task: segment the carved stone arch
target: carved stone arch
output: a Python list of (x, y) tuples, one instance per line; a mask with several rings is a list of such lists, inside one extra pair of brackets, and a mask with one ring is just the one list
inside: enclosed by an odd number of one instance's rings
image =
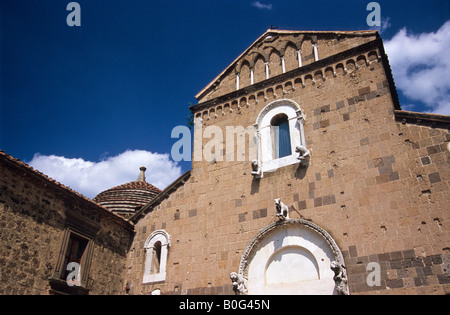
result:
[(261, 126), (263, 118), (265, 117), (267, 113), (271, 111), (273, 109), (282, 105), (292, 107), (298, 115), (301, 114), (301, 109), (299, 105), (294, 101), (290, 99), (281, 99), (272, 102), (265, 106), (261, 112), (259, 114), (256, 120), (256, 125)]
[(324, 78), (328, 79), (333, 77), (335, 73), (335, 70), (331, 67), (327, 67), (325, 70), (325, 74)]
[(242, 68), (245, 64), (246, 65), (250, 68), (251, 68), (251, 61), (250, 61), (246, 59), (243, 59), (239, 61), (236, 67), (236, 73), (241, 73)]
[(248, 104), (251, 105), (255, 105), (257, 102), (256, 96), (253, 94), (254, 95), (250, 95), (248, 99)]
[(170, 246), (170, 235), (164, 230), (157, 230), (152, 233), (146, 240), (144, 244), (144, 248), (147, 249), (151, 248), (157, 241), (161, 242), (163, 246)]
[(217, 118), (216, 110), (213, 106), (211, 109), (210, 107), (209, 114), (210, 119), (215, 118)]
[(275, 89), (275, 92), (277, 96), (278, 97), (285, 95), (283, 93), (284, 89), (282, 85), (280, 84), (281, 85), (277, 85)]
[(378, 55), (376, 51), (370, 51), (368, 54), (368, 59), (370, 62), (374, 61), (378, 59)]
[(264, 49), (264, 53), (266, 56), (267, 57), (266, 60), (268, 63), (270, 60), (270, 55), (273, 53), (275, 53), (279, 55), (279, 56), (283, 55), (281, 54), (281, 50), (274, 46), (270, 45), (271, 46), (266, 46)]
[(298, 68), (299, 63), (298, 60), (298, 52), (299, 48), (297, 48), (297, 45), (291, 41), (287, 41), (285, 46), (284, 48), (285, 54), (284, 52), (285, 60), (285, 65), (286, 71), (289, 71)]
[(288, 39), (284, 41), (280, 49), (281, 50), (286, 51), (286, 48), (289, 46), (287, 45), (292, 45), (294, 48), (298, 50), (297, 44), (291, 40)]
[(257, 97), (257, 101), (263, 103), (265, 100), (265, 95), (264, 91), (260, 91), (259, 93), (258, 91)]
[(269, 60), (269, 53), (265, 52), (264, 49), (257, 49), (253, 51), (252, 52), (252, 53), (250, 54), (255, 55), (250, 59), (253, 60), (255, 63), (258, 58), (261, 58), (265, 61), (263, 62), (268, 62)]
[[(144, 250), (146, 251), (146, 255), (144, 268), (143, 283), (147, 283), (160, 282), (166, 280), (166, 269), (168, 250), (170, 246), (170, 235), (164, 230), (157, 230), (152, 233), (146, 240), (144, 244)], [(154, 260), (158, 260), (158, 270), (152, 270), (152, 266), (155, 265)], [(156, 248), (160, 255), (155, 255)]]
[(247, 105), (248, 101), (246, 97), (242, 97), (239, 101), (239, 105), (238, 109), (241, 109)]
[(344, 65), (342, 64), (344, 63), (339, 63), (335, 66), (335, 70), (336, 74), (340, 74), (340, 75), (344, 74), (346, 70), (344, 69), (346, 69)]
[(275, 93), (273, 88), (271, 86), (270, 88), (266, 89), (265, 94), (265, 96), (267, 100), (271, 100), (275, 98)]
[(314, 77), (313, 77), (316, 82), (320, 80), (323, 80), (324, 76), (322, 70), (319, 70), (314, 73)]
[(266, 59), (262, 54), (258, 53), (255, 57), (254, 62), (254, 81), (255, 83), (260, 82), (266, 79), (266, 68), (265, 63), (266, 65)]
[(366, 66), (368, 61), (365, 55), (360, 55), (359, 57), (358, 55), (356, 62), (359, 67), (361, 67)]
[(296, 88), (303, 87), (304, 87), (304, 84), (301, 77), (297, 77), (294, 81), (294, 85)]
[(288, 93), (295, 89), (291, 81), (287, 81), (284, 85), (284, 91), (288, 92)]
[(355, 71), (357, 68), (356, 63), (353, 59), (349, 59), (348, 61), (347, 59), (346, 65), (346, 69), (349, 71)]
[(251, 62), (246, 59), (244, 59), (240, 65), (239, 72), (240, 82), (240, 88), (248, 86), (251, 84), (251, 72), (253, 67), (252, 62)]
[(270, 77), (273, 77), (282, 74), (282, 64), (281, 60), (282, 56), (279, 50), (274, 47), (272, 47), (272, 48), (269, 55), (269, 63), (270, 73)]
[(328, 232), (312, 222), (301, 219), (290, 219), (272, 223), (261, 230), (249, 243), (245, 249), (239, 265), (239, 274), (247, 280), (248, 294), (348, 294), (346, 271), (344, 274), (343, 281), (339, 283), (335, 282), (335, 272), (330, 267), (339, 266), (345, 271), (345, 263), (342, 253), (337, 244)]

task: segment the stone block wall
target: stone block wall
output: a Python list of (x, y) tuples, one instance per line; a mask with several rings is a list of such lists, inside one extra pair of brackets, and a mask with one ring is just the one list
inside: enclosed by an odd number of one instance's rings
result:
[[(350, 294), (379, 293), (449, 293), (448, 257), (450, 240), (449, 225), (448, 117), (437, 123), (425, 124), (426, 119), (407, 122), (398, 119), (402, 112), (398, 110), (394, 88), (386, 59), (381, 48), (369, 47), (369, 50), (355, 50), (328, 60), (326, 64), (320, 62), (255, 85), (252, 89), (248, 89), (197, 105), (193, 109), (196, 120), (202, 119), (202, 133), (209, 126), (218, 126), (226, 136), (226, 126), (253, 126), (260, 111), (272, 101), (287, 98), (299, 104), (306, 117), (304, 128), (307, 148), (311, 151), (311, 164), (307, 167), (301, 167), (297, 164), (283, 167), (256, 180), (251, 174), (251, 163), (247, 157), (245, 161), (237, 161), (237, 138), (234, 139), (234, 160), (194, 161), (191, 176), (187, 182), (145, 213), (136, 223), (136, 235), (129, 256), (125, 281), (131, 283), (131, 294), (148, 294), (158, 289), (162, 294), (231, 293), (230, 272), (238, 270), (243, 251), (252, 238), (262, 229), (275, 221), (274, 199), (279, 198), (291, 208), (291, 217), (308, 219), (330, 233), (344, 254), (347, 266)], [(167, 261), (167, 277), (163, 283), (141, 284), (145, 261), (144, 242), (152, 232), (163, 228), (172, 238)], [(369, 288), (366, 280), (370, 273), (367, 269), (370, 262), (378, 262), (381, 269), (381, 281), (379, 286)], [(201, 139), (203, 149), (213, 137)], [(225, 146), (214, 148), (228, 156)]]
[(236, 90), (236, 71), (240, 73), (240, 88), (251, 86), (251, 80), (250, 69), (254, 68), (254, 84), (266, 80), (266, 71), (265, 62), (269, 62), (269, 77), (274, 77), (283, 74), (281, 58), (285, 56), (285, 70), (288, 71), (298, 68), (299, 64), (297, 50), (301, 50), (302, 65), (305, 66), (315, 62), (315, 57), (313, 47), (313, 43), (317, 44), (318, 53), (319, 59), (324, 59), (343, 51), (349, 50), (362, 44), (370, 42), (377, 38), (377, 33), (372, 31), (362, 32), (316, 32), (282, 31), (270, 30), (256, 41), (256, 45), (251, 48), (244, 56), (244, 60), (236, 61), (220, 75), (210, 88), (200, 93), (199, 102), (210, 100)]
[[(121, 294), (126, 292), (123, 283), (123, 274), (125, 270), (126, 257), (132, 236), (133, 226), (84, 197), (41, 174), (33, 170), (25, 164), (0, 151), (0, 229), (0, 294), (34, 294), (32, 295), (67, 293), (98, 294)], [(60, 282), (62, 290), (58, 291), (50, 286), (50, 279), (54, 277), (55, 270), (62, 247), (63, 236), (68, 226), (74, 223), (96, 231), (92, 239), (93, 249), (87, 283), (87, 290), (69, 290), (64, 281)]]

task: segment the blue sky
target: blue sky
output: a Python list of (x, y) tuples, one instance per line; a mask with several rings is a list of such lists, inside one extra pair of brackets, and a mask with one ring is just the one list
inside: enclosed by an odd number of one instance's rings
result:
[[(190, 162), (174, 163), (170, 158), (171, 147), (177, 141), (169, 136), (176, 125), (185, 125), (189, 104), (196, 104), (194, 96), (272, 25), (280, 29), (299, 30), (357, 30), (370, 29), (366, 22), (368, 0), (320, 0), (314, 1), (292, 0), (190, 0), (79, 0), (81, 11), (81, 27), (69, 27), (66, 23), (68, 0), (0, 0), (0, 149), (26, 162), (65, 184), (91, 197), (102, 190), (137, 178), (140, 164), (147, 166), (147, 179), (161, 189), (190, 167)], [(448, 53), (450, 36), (450, 0), (412, 1), (381, 1), (382, 34), (390, 60), (403, 109), (450, 114), (449, 94), (450, 64)]]

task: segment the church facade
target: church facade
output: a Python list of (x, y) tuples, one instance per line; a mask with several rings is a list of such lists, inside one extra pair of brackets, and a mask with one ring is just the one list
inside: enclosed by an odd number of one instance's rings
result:
[[(94, 286), (87, 280), (82, 284), (90, 294), (425, 294), (448, 294), (450, 290), (449, 130), (450, 116), (401, 111), (387, 56), (378, 33), (373, 31), (347, 32), (310, 32), (269, 30), (260, 37), (196, 96), (198, 103), (190, 108), (194, 118), (194, 139), (192, 168), (162, 191), (156, 191), (148, 203), (126, 211), (126, 220), (93, 202), (84, 200), (76, 209), (94, 209), (98, 216), (110, 219), (90, 218), (85, 210), (83, 219), (74, 218), (74, 224), (95, 219), (97, 223), (88, 231), (93, 239), (89, 252), (93, 266), (102, 263), (116, 273), (108, 293), (100, 288), (106, 276), (98, 267), (91, 267), (85, 279), (97, 279)], [(1, 206), (3, 217), (27, 201), (16, 191), (17, 204), (9, 197), (14, 189), (11, 180), (3, 180)], [(69, 241), (72, 215), (63, 215), (55, 235), (65, 235)], [(46, 257), (50, 266), (49, 275), (56, 265), (61, 269), (55, 278), (61, 279), (62, 262)], [(33, 219), (15, 210), (15, 217)], [(52, 282), (40, 281), (46, 291)], [(108, 238), (116, 245), (105, 246)], [(60, 246), (55, 237), (55, 253)]]
[(239, 293), (245, 294), (345, 294), (397, 292), (402, 293), (445, 293), (449, 287), (449, 196), (448, 191), (449, 117), (401, 111), (387, 57), (377, 32), (297, 32), (268, 30), (212, 82), (196, 95), (199, 103), (191, 107), (195, 123), (192, 171), (187, 173), (157, 201), (144, 207), (130, 219), (135, 225), (136, 234), (128, 256), (128, 268), (125, 282), (130, 283), (130, 293), (201, 294)]

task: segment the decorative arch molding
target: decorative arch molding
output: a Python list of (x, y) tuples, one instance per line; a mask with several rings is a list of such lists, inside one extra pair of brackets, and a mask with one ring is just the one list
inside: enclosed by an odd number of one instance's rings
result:
[(299, 105), (294, 101), (290, 99), (280, 99), (272, 102), (265, 106), (261, 112), (259, 114), (256, 120), (255, 126), (256, 125), (262, 128), (261, 124), (263, 119), (267, 114), (268, 113), (275, 108), (282, 106), (288, 106), (294, 109), (295, 113), (297, 114), (296, 118), (302, 118), (303, 120), (304, 116), (303, 113)]
[[(315, 260), (311, 258), (311, 263), (317, 265), (317, 262), (322, 263), (321, 271), (318, 266), (317, 272), (320, 276), (325, 278), (325, 286), (328, 286), (328, 293), (331, 285), (333, 294), (349, 294), (347, 285), (346, 272), (344, 271), (344, 277), (338, 281), (333, 274), (337, 275), (333, 266), (340, 266), (345, 271), (345, 262), (341, 251), (335, 241), (328, 232), (317, 225), (309, 221), (301, 219), (289, 219), (276, 222), (269, 225), (262, 229), (247, 245), (241, 258), (238, 272), (239, 276), (247, 281), (246, 285), (250, 295), (256, 291), (257, 294), (264, 294), (269, 292), (259, 291), (252, 288), (252, 277), (249, 278), (249, 270), (257, 254), (261, 256), (258, 251), (266, 252), (267, 260), (254, 263), (264, 265), (266, 269), (274, 257), (284, 249), (296, 248), (306, 252), (311, 256), (311, 251), (314, 252), (311, 248), (323, 248), (324, 252), (328, 252), (327, 261), (320, 257), (315, 257)], [(274, 244), (274, 250), (267, 252), (267, 242), (272, 241), (273, 237), (278, 237), (285, 232), (289, 235), (288, 230), (295, 231), (302, 231), (297, 235), (306, 235), (305, 244), (309, 242), (318, 242), (316, 244), (305, 245), (300, 242), (295, 244), (295, 240), (288, 241), (284, 239), (278, 240), (279, 244)], [(328, 264), (325, 269), (324, 264)], [(260, 269), (262, 267), (255, 267)]]
[(170, 246), (170, 235), (164, 230), (157, 230), (150, 234), (150, 235), (146, 240), (144, 244), (144, 248), (147, 249), (152, 248), (156, 242), (160, 241), (163, 246)]

